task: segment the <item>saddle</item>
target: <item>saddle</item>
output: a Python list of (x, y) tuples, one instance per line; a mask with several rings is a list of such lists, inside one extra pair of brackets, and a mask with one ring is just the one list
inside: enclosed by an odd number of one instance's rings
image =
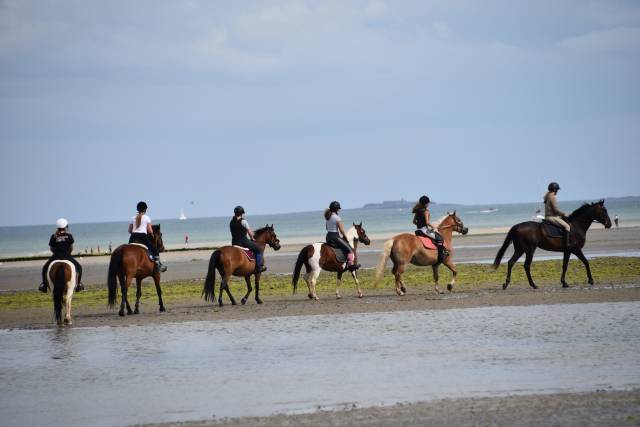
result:
[(547, 220), (543, 219), (542, 222), (542, 226), (547, 236), (553, 238), (564, 238), (565, 229), (558, 225)]
[(437, 246), (431, 238), (423, 236), (417, 236), (422, 243), (425, 249), (433, 250), (437, 250)]
[(128, 245), (133, 245), (138, 246), (144, 248), (147, 252), (147, 256), (148, 254), (149, 259), (153, 260), (153, 257), (149, 249), (146, 245), (140, 243), (136, 243), (135, 242), (131, 243), (128, 243)]
[(339, 263), (346, 263), (347, 259), (346, 255), (340, 247), (327, 243), (323, 243), (332, 249), (334, 251), (336, 259)]
[(247, 257), (249, 261), (255, 261), (255, 253), (251, 250), (248, 248), (236, 245), (234, 245), (232, 246), (242, 250), (245, 254)]

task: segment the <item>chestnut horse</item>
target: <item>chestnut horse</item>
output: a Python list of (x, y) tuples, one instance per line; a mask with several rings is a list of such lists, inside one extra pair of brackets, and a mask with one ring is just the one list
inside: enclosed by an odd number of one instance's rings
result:
[(523, 254), (526, 255), (524, 266), (530, 287), (537, 288), (531, 277), (530, 268), (535, 250), (539, 247), (548, 251), (563, 252), (563, 266), (561, 278), (563, 288), (568, 288), (565, 278), (569, 260), (571, 254), (576, 255), (585, 266), (589, 285), (594, 283), (591, 273), (589, 263), (582, 251), (586, 240), (586, 234), (592, 223), (596, 221), (604, 225), (607, 229), (611, 227), (611, 222), (607, 210), (604, 206), (604, 199), (598, 202), (589, 204), (586, 203), (569, 215), (568, 219), (571, 229), (571, 244), (568, 250), (565, 249), (563, 237), (555, 238), (547, 236), (541, 222), (528, 221), (514, 225), (508, 233), (502, 246), (498, 252), (492, 266), (497, 270), (508, 246), (513, 243), (514, 253), (507, 263), (507, 276), (502, 288), (506, 289), (510, 282), (512, 267)]
[[(255, 260), (250, 260), (242, 248), (235, 246), (224, 246), (214, 251), (210, 258), (208, 270), (203, 289), (202, 294), (205, 300), (215, 302), (215, 270), (217, 269), (221, 276), (221, 280), (219, 296), (218, 300), (219, 306), (223, 306), (222, 295), (222, 291), (225, 290), (233, 306), (237, 303), (230, 292), (229, 285), (232, 276), (240, 277), (244, 277), (247, 287), (247, 294), (241, 299), (242, 304), (245, 304), (252, 290), (251, 281), (251, 276), (255, 274), (255, 299), (258, 304), (263, 304), (259, 296), (259, 283), (262, 272), (256, 270)], [(254, 237), (257, 245), (263, 250), (268, 245), (276, 251), (280, 249), (280, 244), (272, 224), (259, 229), (254, 232)]]
[[(127, 314), (139, 314), (139, 305), (142, 292), (142, 280), (147, 277), (152, 277), (154, 281), (159, 301), (159, 312), (165, 312), (160, 284), (160, 273), (156, 268), (156, 264), (150, 259), (148, 250), (146, 246), (138, 243), (122, 244), (114, 250), (111, 256), (108, 272), (108, 303), (111, 308), (115, 305), (117, 294), (117, 278), (119, 281), (122, 294), (119, 315), (124, 317), (125, 313), (124, 310), (126, 305)], [(165, 250), (160, 229), (160, 225), (152, 225), (153, 233), (151, 238), (158, 251), (162, 252)], [(132, 312), (127, 296), (127, 291), (135, 277), (137, 287), (135, 308)]]
[[(323, 270), (337, 273), (336, 298), (341, 299), (340, 288), (342, 276), (345, 270), (345, 263), (338, 262), (334, 251), (327, 243), (316, 243), (304, 247), (300, 252), (295, 265), (292, 282), (294, 295), (297, 290), (297, 284), (303, 263), (307, 272), (303, 277), (309, 289), (308, 297), (311, 299), (319, 300), (316, 291), (316, 283), (321, 269)], [(356, 251), (358, 242), (368, 245), (371, 243), (361, 223), (357, 225), (353, 222), (353, 226), (345, 233), (348, 241), (354, 250), (355, 259), (353, 263), (357, 263), (357, 256)], [(359, 299), (363, 297), (359, 284), (356, 271), (350, 271), (355, 283)]]
[[(392, 271), (395, 277), (396, 293), (401, 296), (407, 292), (401, 278), (407, 264), (422, 266), (432, 266), (436, 293), (444, 293), (438, 288), (439, 268), (437, 249), (426, 249), (416, 234), (405, 233), (396, 236), (385, 242), (383, 252), (377, 266), (375, 284), (382, 278), (387, 260), (391, 258), (393, 265)], [(452, 237), (453, 231), (463, 234), (467, 234), (468, 230), (454, 212), (448, 213), (439, 224), (437, 229), (444, 239), (444, 244), (450, 253), (442, 263), (452, 272), (452, 281), (446, 286), (450, 292), (453, 288), (457, 272), (452, 260), (453, 256)]]
[(49, 265), (47, 275), (50, 281), (53, 285), (53, 293), (54, 312), (56, 321), (59, 326), (63, 324), (62, 315), (63, 302), (65, 306), (65, 311), (64, 324), (72, 325), (71, 314), (71, 303), (75, 288), (76, 280), (76, 271), (73, 263), (66, 260), (55, 260)]

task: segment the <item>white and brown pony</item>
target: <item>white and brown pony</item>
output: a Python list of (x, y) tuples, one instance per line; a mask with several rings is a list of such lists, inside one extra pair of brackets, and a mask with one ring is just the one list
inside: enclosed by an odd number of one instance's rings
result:
[[(395, 277), (396, 292), (399, 296), (406, 294), (406, 289), (401, 277), (408, 263), (419, 266), (432, 266), (436, 293), (443, 293), (438, 287), (438, 254), (436, 249), (426, 249), (420, 239), (415, 234), (405, 233), (396, 236), (385, 242), (383, 252), (377, 266), (375, 284), (379, 282), (383, 275), (387, 260), (391, 258), (393, 265), (392, 271)], [(450, 253), (442, 263), (452, 272), (452, 280), (447, 286), (448, 291), (452, 291), (457, 273), (452, 260), (453, 256), (452, 237), (453, 231), (463, 234), (467, 234), (468, 230), (454, 212), (448, 213), (440, 222), (437, 228), (444, 240), (444, 245)]]
[[(54, 312), (57, 324), (61, 326), (63, 323), (67, 325), (72, 325), (71, 314), (71, 303), (76, 284), (76, 270), (74, 264), (66, 260), (55, 260), (48, 266), (47, 276), (49, 280), (53, 285), (52, 289), (54, 308)], [(62, 318), (62, 313), (63, 303), (65, 308), (64, 322)]]
[[(311, 299), (319, 300), (316, 291), (316, 283), (321, 270), (323, 270), (337, 273), (336, 298), (341, 298), (340, 291), (340, 286), (346, 263), (338, 260), (335, 252), (332, 247), (325, 243), (314, 243), (303, 248), (300, 252), (295, 265), (292, 282), (294, 295), (297, 290), (297, 284), (303, 264), (307, 272), (303, 277), (309, 289), (308, 297)], [(370, 241), (361, 223), (357, 224), (353, 224), (346, 233), (348, 241), (354, 250), (355, 259), (354, 262), (357, 262), (357, 255), (356, 251), (358, 242), (369, 245)], [(351, 274), (355, 281), (358, 297), (362, 298), (362, 293), (359, 284), (356, 271), (351, 271)]]

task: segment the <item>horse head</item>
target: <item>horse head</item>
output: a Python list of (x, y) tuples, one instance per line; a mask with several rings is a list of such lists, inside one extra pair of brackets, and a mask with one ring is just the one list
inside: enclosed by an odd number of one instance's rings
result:
[(447, 228), (451, 227), (453, 231), (455, 231), (465, 236), (468, 232), (468, 228), (464, 226), (462, 221), (456, 214), (455, 209), (452, 213), (448, 212), (446, 217), (440, 224), (437, 228)]
[(593, 221), (600, 222), (606, 229), (611, 228), (612, 224), (606, 208), (604, 205), (604, 200), (592, 203), (585, 203), (569, 215), (569, 222), (576, 220), (582, 219), (586, 220), (589, 224)]
[(355, 227), (357, 234), (358, 241), (366, 245), (368, 245), (371, 243), (370, 240), (366, 234), (365, 230), (362, 226), (362, 222), (359, 223), (361, 224), (357, 224), (353, 223), (354, 228)]
[(275, 232), (273, 224), (264, 225), (266, 226), (255, 231), (255, 240), (264, 243), (268, 244), (271, 248), (277, 251), (281, 248), (280, 242)]
[(152, 237), (154, 244), (158, 250), (158, 252), (164, 252), (165, 250), (164, 243), (163, 245), (162, 233), (160, 229), (160, 225), (156, 225), (152, 225), (153, 235)]
[(607, 229), (611, 228), (612, 223), (607, 210), (604, 204), (604, 199), (603, 199), (593, 204), (595, 220), (603, 225)]

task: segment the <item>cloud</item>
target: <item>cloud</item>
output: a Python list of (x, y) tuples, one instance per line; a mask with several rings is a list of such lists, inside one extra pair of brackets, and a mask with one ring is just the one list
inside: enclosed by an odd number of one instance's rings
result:
[(575, 51), (588, 53), (601, 52), (608, 52), (640, 49), (640, 28), (615, 28), (606, 30), (590, 32), (582, 35), (568, 38), (563, 40), (558, 44), (561, 48)]

